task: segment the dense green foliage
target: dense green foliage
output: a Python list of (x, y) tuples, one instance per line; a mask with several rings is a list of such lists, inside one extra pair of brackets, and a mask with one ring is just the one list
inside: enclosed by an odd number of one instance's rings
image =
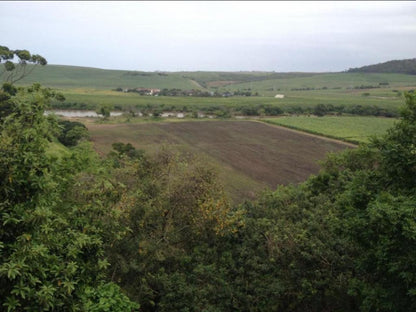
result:
[(415, 59), (395, 60), (386, 62), (373, 65), (369, 65), (358, 68), (352, 68), (347, 71), (349, 72), (375, 73), (400, 73), (416, 75), (416, 59)]
[(58, 137), (58, 140), (64, 145), (70, 147), (70, 146), (74, 146), (78, 144), (80, 140), (89, 138), (87, 127), (86, 129), (85, 125), (79, 122), (73, 122), (66, 120), (59, 120), (58, 123), (62, 128), (61, 132)]
[(105, 174), (98, 171), (97, 160), (87, 146), (79, 147), (61, 159), (51, 158), (45, 152), (51, 138), (59, 134), (59, 128), (54, 118), (44, 116), (44, 110), (51, 95), (48, 89), (42, 89), (38, 84), (30, 88), (15, 90), (14, 95), (8, 93), (4, 87), (2, 91), (4, 96), (0, 108), (7, 106), (7, 113), (3, 114), (0, 126), (0, 224), (0, 285), (1, 311), (33, 311), (54, 310), (65, 311), (106, 310), (99, 308), (108, 293), (114, 294), (113, 301), (105, 303), (109, 310), (116, 311), (119, 305), (131, 310), (134, 306), (106, 277), (105, 270), (108, 265), (105, 255), (105, 246), (114, 240), (124, 228), (117, 225), (117, 218), (111, 204), (117, 199), (117, 192), (111, 184)]

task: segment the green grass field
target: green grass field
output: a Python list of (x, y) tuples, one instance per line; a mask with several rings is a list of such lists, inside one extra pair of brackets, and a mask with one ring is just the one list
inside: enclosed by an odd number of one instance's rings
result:
[[(108, 104), (118, 108), (141, 107), (148, 105), (168, 110), (173, 108), (177, 110), (188, 109), (201, 109), (206, 111), (208, 107), (228, 107), (268, 105), (278, 106), (285, 111), (299, 107), (304, 109), (313, 107), (319, 104), (350, 107), (358, 105), (365, 106), (375, 106), (396, 114), (399, 108), (404, 102), (402, 92), (416, 88), (416, 75), (394, 74), (347, 73), (285, 73), (263, 72), (148, 72), (117, 70), (107, 70), (94, 68), (54, 65), (48, 65), (44, 67), (38, 67), (27, 77), (19, 82), (20, 86), (38, 82), (45, 86), (60, 90), (66, 97), (68, 105), (77, 105), (84, 108), (94, 109), (99, 105)], [(252, 97), (232, 97), (228, 98), (218, 97), (160, 97), (142, 96), (136, 94), (110, 91), (118, 87), (125, 88), (145, 87), (150, 88), (168, 89), (177, 88), (184, 90), (197, 89), (224, 92), (222, 91), (250, 90), (253, 94), (257, 92), (260, 96)], [(273, 98), (277, 94), (285, 94), (283, 99)], [(361, 86), (373, 86), (368, 89), (353, 89)]]
[(332, 90), (336, 88), (345, 89), (363, 85), (379, 86), (380, 82), (387, 85), (383, 85), (390, 88), (401, 87), (416, 87), (416, 75), (376, 73), (293, 73), (257, 72), (203, 72), (199, 71), (191, 72), (152, 72), (117, 70), (109, 70), (94, 68), (58, 65), (48, 65), (43, 67), (38, 67), (28, 76), (19, 82), (19, 84), (30, 84), (34, 82), (39, 82), (46, 86), (57, 88), (66, 88), (113, 89), (119, 87), (144, 87), (153, 88), (210, 89), (225, 88), (230, 90), (247, 89), (260, 92), (266, 96), (272, 96), (280, 91), (290, 91), (295, 88), (310, 88)]
[(391, 118), (363, 117), (349, 117), (345, 116), (339, 117), (327, 117), (329, 116), (322, 117), (294, 116), (292, 117), (284, 117), (263, 119), (263, 121), (273, 124), (287, 127), (325, 136), (339, 139), (355, 143), (369, 142), (370, 137), (385, 134), (387, 130), (393, 126), (397, 119)]
[(388, 83), (388, 88), (403, 87), (414, 87), (416, 84), (416, 76), (403, 74), (383, 73), (318, 73), (313, 75), (305, 76), (284, 77), (277, 79), (270, 79), (259, 81), (247, 82), (230, 86), (230, 88), (235, 89), (235, 88), (246, 89), (250, 88), (254, 90), (262, 91), (271, 96), (282, 91), (290, 91), (295, 88), (313, 88), (318, 89), (327, 88), (323, 91), (332, 90), (344, 90), (348, 89), (355, 90), (352, 88), (359, 86), (380, 86), (379, 83)]
[(195, 109), (207, 110), (208, 108), (223, 107), (234, 108), (240, 106), (247, 106), (270, 105), (279, 107), (285, 111), (295, 107), (299, 107), (304, 109), (313, 107), (319, 104), (350, 107), (357, 105), (366, 106), (376, 106), (382, 109), (397, 113), (399, 109), (404, 103), (404, 99), (390, 92), (393, 96), (383, 96), (383, 94), (376, 94), (364, 97), (356, 92), (326, 92), (320, 91), (296, 92), (288, 93), (284, 99), (277, 99), (273, 97), (231, 97), (227, 98), (221, 97), (195, 97), (141, 96), (135, 93), (125, 93), (108, 90), (96, 90), (81, 88), (76, 89), (57, 89), (65, 95), (67, 103), (75, 103), (84, 105), (94, 110), (99, 105), (106, 104), (125, 109), (132, 107), (156, 106), (168, 110), (172, 109), (181, 110), (185, 107), (190, 110)]
[(56, 65), (49, 65), (42, 67), (38, 67), (28, 76), (18, 83), (22, 85), (32, 84), (34, 82), (38, 82), (47, 87), (68, 89), (81, 88), (108, 90), (114, 89), (118, 87), (125, 88), (135, 88), (139, 87), (152, 88), (170, 88), (193, 89), (202, 89), (196, 82), (193, 82), (192, 79), (184, 78), (182, 73), (167, 73), (118, 70), (109, 70), (94, 68), (72, 66)]

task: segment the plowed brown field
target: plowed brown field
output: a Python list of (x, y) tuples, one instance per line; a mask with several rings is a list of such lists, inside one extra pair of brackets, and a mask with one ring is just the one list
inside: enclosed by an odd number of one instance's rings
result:
[(318, 160), (322, 160), (327, 152), (337, 152), (350, 147), (350, 145), (335, 141), (257, 122), (245, 121), (201, 121), (197, 122), (176, 122), (129, 124), (87, 124), (96, 150), (104, 154), (110, 152), (112, 142), (130, 142), (137, 148), (143, 149), (151, 153), (157, 150), (162, 144), (181, 150), (191, 151), (205, 155), (212, 163), (216, 163), (222, 180), (226, 188), (235, 200), (252, 197), (254, 193), (265, 187), (275, 188), (280, 184), (298, 183), (303, 181), (310, 175), (319, 171)]

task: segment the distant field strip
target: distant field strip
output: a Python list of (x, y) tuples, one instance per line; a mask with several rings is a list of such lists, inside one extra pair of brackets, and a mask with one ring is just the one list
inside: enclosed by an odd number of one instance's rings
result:
[(335, 117), (330, 116), (320, 117), (296, 116), (292, 116), (290, 117), (283, 117), (262, 119), (266, 122), (291, 128), (329, 137), (343, 140), (354, 143), (359, 143), (368, 142), (370, 137), (376, 135), (382, 135), (386, 133), (387, 129), (391, 128), (397, 120), (393, 118), (363, 117), (349, 117), (345, 116)]
[(335, 152), (349, 148), (344, 144), (330, 141), (317, 137), (313, 137), (281, 128), (273, 127), (258, 122), (244, 121), (200, 121), (198, 122), (177, 122), (130, 124), (88, 124), (91, 136), (97, 150), (103, 153), (108, 153), (113, 142), (130, 142), (137, 148), (143, 149), (151, 153), (160, 148), (162, 144), (172, 148), (204, 155), (213, 163), (217, 165), (220, 171), (220, 177), (231, 197), (237, 200), (250, 197), (250, 192), (258, 191), (267, 186), (273, 189), (278, 185), (302, 182), (310, 175), (319, 171), (318, 160), (322, 160), (327, 152)]

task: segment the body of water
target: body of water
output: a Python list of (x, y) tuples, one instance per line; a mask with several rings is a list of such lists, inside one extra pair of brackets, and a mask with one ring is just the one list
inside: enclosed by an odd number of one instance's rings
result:
[[(71, 118), (80, 117), (102, 117), (104, 116), (98, 114), (94, 111), (80, 110), (51, 110), (49, 111), (45, 111), (46, 116), (47, 115), (52, 114), (52, 113), (57, 115)], [(118, 116), (122, 115), (122, 112), (112, 112), (111, 111), (110, 116)]]

